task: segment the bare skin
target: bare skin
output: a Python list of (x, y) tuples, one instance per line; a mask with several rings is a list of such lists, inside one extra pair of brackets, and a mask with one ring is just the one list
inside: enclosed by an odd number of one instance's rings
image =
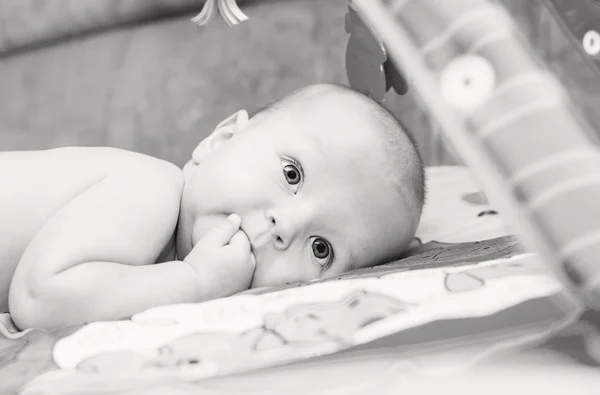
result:
[(339, 274), (352, 268), (383, 263), (403, 252), (414, 234), (420, 216), (407, 206), (388, 176), (391, 170), (383, 153), (383, 143), (369, 116), (365, 116), (363, 98), (325, 86), (292, 100), (274, 114), (249, 120), (246, 115), (223, 123), (199, 145), (183, 171), (172, 164), (143, 155), (110, 148), (67, 148), (33, 152), (0, 152), (0, 311), (9, 310), (16, 324), (23, 329), (32, 327), (50, 329), (72, 324), (121, 319), (158, 305), (193, 303), (231, 295), (252, 287), (276, 285)]
[[(148, 308), (164, 304), (194, 302), (232, 293), (249, 285), (253, 269), (249, 257), (249, 245), (242, 240), (241, 250), (247, 250), (246, 257), (235, 258), (249, 267), (242, 284), (234, 284), (233, 291), (226, 290), (214, 275), (210, 263), (194, 264), (192, 254), (187, 262), (175, 260), (175, 233), (183, 184), (181, 170), (171, 164), (147, 156), (109, 148), (64, 148), (46, 151), (0, 153), (0, 183), (4, 192), (0, 194), (0, 278), (0, 311), (11, 311), (13, 318), (21, 328), (31, 327), (50, 328), (76, 323), (125, 317)], [(213, 247), (199, 246), (205, 256)], [(234, 230), (224, 243), (230, 242), (234, 234), (243, 234)]]
[[(84, 148), (65, 148), (46, 151), (0, 152), (0, 184), (4, 193), (0, 193), (0, 231), (1, 248), (0, 253), (0, 310), (8, 311), (8, 299), (10, 284), (17, 266), (34, 235), (62, 208), (78, 195), (94, 186), (107, 177), (118, 172), (120, 166), (143, 159), (127, 152), (112, 149)], [(168, 229), (158, 237), (168, 238)], [(168, 248), (164, 248), (165, 256), (169, 253)], [(176, 209), (172, 215), (177, 215)]]

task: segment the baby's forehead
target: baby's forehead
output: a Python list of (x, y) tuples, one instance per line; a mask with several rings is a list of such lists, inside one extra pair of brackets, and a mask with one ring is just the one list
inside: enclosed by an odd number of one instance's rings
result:
[(326, 115), (333, 120), (337, 118), (344, 119), (357, 115), (364, 117), (373, 112), (371, 107), (365, 99), (345, 95), (330, 95), (324, 94), (322, 95), (313, 95), (291, 98), (281, 103), (281, 110), (299, 113), (310, 116), (325, 118)]
[[(287, 118), (283, 112), (281, 121), (273, 124), (269, 127), (271, 134), (277, 141), (276, 145), (285, 151), (288, 147), (290, 154), (298, 153), (300, 162), (309, 161), (308, 166), (314, 165), (320, 171), (344, 172), (351, 171), (352, 175), (352, 182), (364, 177), (371, 178), (374, 171), (382, 172), (387, 162), (385, 144), (382, 134), (371, 121), (362, 117), (350, 116), (346, 113), (339, 113), (335, 106), (323, 107), (320, 111), (308, 111), (304, 113), (296, 113)], [(336, 181), (341, 183), (351, 181), (337, 177), (330, 182)]]
[[(354, 141), (361, 144), (366, 141), (381, 141), (383, 124), (373, 111), (353, 101), (343, 100), (335, 100), (331, 98), (326, 98), (313, 101), (306, 99), (301, 103), (292, 103), (279, 109), (279, 127), (283, 127), (296, 134), (303, 139), (309, 139), (315, 135), (322, 140), (328, 140), (342, 139), (350, 143)], [(329, 141), (330, 145), (334, 141)]]

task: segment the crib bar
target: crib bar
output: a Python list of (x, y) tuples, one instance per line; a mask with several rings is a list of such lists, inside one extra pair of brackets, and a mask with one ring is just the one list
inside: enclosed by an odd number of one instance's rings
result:
[(600, 309), (600, 151), (589, 139), (590, 127), (578, 114), (562, 86), (534, 54), (517, 30), (516, 25), (504, 8), (488, 0), (356, 0), (355, 4), (381, 33), (392, 58), (412, 78), (414, 91), (423, 99), (431, 114), (443, 127), (443, 133), (473, 171), (487, 193), (501, 201), (503, 212), (515, 228), (521, 231), (522, 238), (550, 264), (567, 286), (590, 306)]

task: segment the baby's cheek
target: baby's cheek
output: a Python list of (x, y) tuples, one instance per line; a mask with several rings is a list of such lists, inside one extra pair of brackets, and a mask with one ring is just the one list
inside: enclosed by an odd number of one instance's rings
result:
[(257, 265), (252, 284), (252, 288), (257, 287), (281, 285), (313, 280), (320, 277), (320, 271), (316, 264), (312, 265), (306, 261), (306, 257), (299, 258), (296, 254), (292, 254), (285, 251), (276, 251), (273, 255), (265, 257), (261, 259), (257, 256)]

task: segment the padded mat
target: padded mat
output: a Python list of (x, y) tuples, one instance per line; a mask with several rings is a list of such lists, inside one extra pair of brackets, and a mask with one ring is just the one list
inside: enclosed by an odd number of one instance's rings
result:
[(118, 394), (146, 390), (163, 385), (206, 385), (205, 379), (305, 361), (321, 361), (316, 357), (346, 360), (344, 355), (390, 354), (412, 368), (404, 372), (436, 371), (450, 365), (468, 367), (500, 351), (522, 347), (555, 335), (576, 321), (581, 311), (533, 254), (526, 253), (515, 238), (507, 236), (486, 241), (454, 244), (433, 242), (417, 247), (409, 257), (387, 265), (312, 283), (291, 285), (286, 289), (255, 290), (232, 297), (200, 304), (165, 306), (136, 315), (129, 321), (97, 323), (50, 332), (34, 331), (2, 338), (0, 342), (0, 392), (12, 394)]

